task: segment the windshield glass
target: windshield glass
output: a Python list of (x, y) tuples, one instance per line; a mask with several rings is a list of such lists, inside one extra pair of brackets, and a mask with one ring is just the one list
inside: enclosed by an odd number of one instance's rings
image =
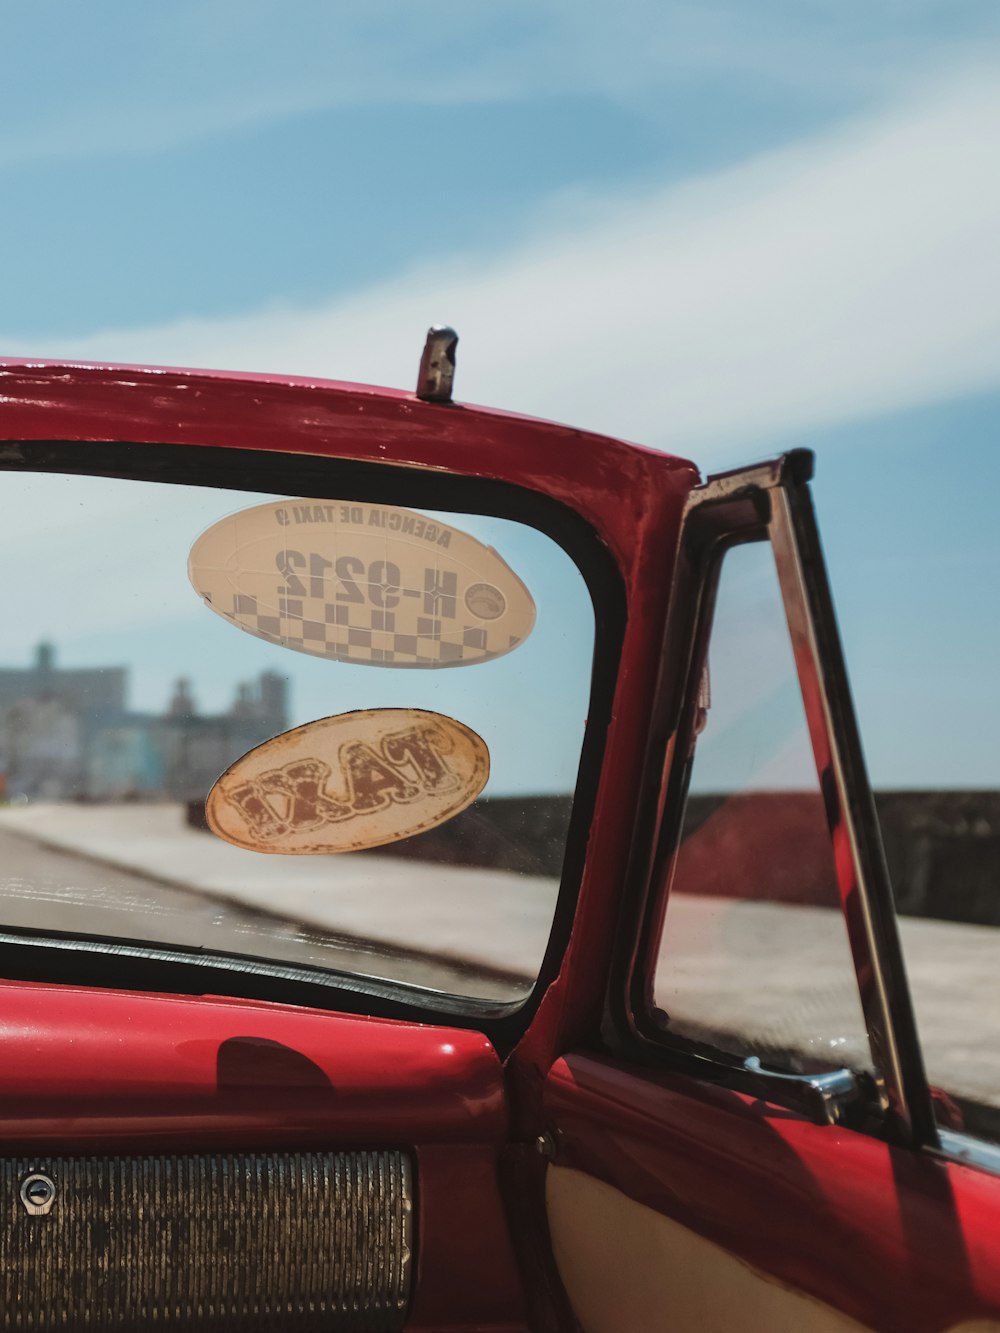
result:
[(506, 519), (317, 497), (279, 496), (96, 477), (9, 472), (2, 477), (0, 542), (9, 568), (0, 662), (0, 925), (8, 931), (64, 932), (188, 947), (355, 973), (483, 998), (516, 999), (532, 988), (552, 921), (588, 706), (594, 639), (593, 611), (585, 581), (563, 548), (535, 528)]

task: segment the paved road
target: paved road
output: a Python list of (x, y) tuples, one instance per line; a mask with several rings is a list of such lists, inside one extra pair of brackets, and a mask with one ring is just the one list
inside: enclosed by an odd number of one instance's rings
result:
[(102, 935), (199, 947), (384, 976), (387, 956), (392, 958), (389, 974), (401, 980), (461, 993), (510, 998), (510, 984), (489, 975), (474, 975), (446, 963), (390, 951), (361, 948), (315, 926), (242, 907), (226, 900), (185, 890), (65, 852), (44, 847), (0, 829), (0, 929), (6, 926)]
[[(244, 912), (294, 922), (298, 936), (337, 942), (364, 941), (383, 952), (377, 974), (404, 979), (404, 973), (383, 960), (400, 957), (435, 959), (464, 969), (461, 993), (491, 996), (498, 993), (514, 999), (537, 972), (548, 937), (558, 885), (556, 879), (479, 867), (453, 866), (370, 853), (317, 856), (271, 855), (245, 850), (187, 826), (181, 806), (172, 803), (87, 805), (37, 803), (0, 809), (0, 831), (75, 856)], [(470, 991), (469, 966), (489, 982)], [(218, 946), (212, 931), (198, 942)], [(211, 927), (213, 913), (208, 913), (200, 927)]]

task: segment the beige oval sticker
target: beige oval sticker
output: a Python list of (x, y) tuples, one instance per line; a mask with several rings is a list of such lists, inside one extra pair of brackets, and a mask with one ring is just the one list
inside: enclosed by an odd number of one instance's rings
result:
[(424, 710), (387, 708), (352, 712), (321, 719), (279, 735), (250, 751), (229, 768), (215, 783), (205, 805), (211, 831), (232, 844), (259, 852), (287, 854), (319, 854), (355, 851), (400, 840), (441, 824), (472, 803), (485, 786), (489, 773), (489, 753), (485, 742), (467, 726), (447, 716)]
[(526, 638), (534, 625), (535, 607), (527, 588), (496, 551), (463, 532), (405, 509), (383, 505), (304, 500), (268, 503), (233, 514), (213, 525), (194, 543), (189, 560), (190, 581), (210, 608), (240, 628), (271, 642), (319, 657), (378, 666), (438, 668), (481, 663), (508, 653)]

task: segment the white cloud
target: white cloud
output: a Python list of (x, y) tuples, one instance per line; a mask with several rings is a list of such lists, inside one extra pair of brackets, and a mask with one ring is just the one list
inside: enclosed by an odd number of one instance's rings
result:
[(558, 418), (697, 455), (735, 441), (755, 444), (827, 424), (950, 397), (1000, 384), (1000, 171), (1000, 81), (980, 70), (921, 104), (858, 123), (682, 187), (547, 210), (544, 230), (515, 252), (487, 257), (448, 253), (446, 228), (439, 262), (359, 294), (309, 310), (275, 309), (226, 320), (192, 319), (163, 327), (109, 332), (67, 343), (11, 349), (36, 354), (312, 374), (410, 387), (427, 323), (452, 322), (461, 332), (459, 397)]

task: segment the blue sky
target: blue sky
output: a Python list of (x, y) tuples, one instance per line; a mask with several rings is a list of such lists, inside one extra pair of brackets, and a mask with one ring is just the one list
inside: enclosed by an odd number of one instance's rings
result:
[(822, 3), (629, 0), (613, 7), (579, 0), (442, 7), (210, 1), (165, 5), (39, 3), (4, 7), (0, 237), (7, 259), (0, 281), (0, 348), (9, 353), (290, 371), (410, 387), (425, 327), (446, 320), (460, 329), (459, 397), (573, 422), (689, 455), (709, 470), (805, 443), (819, 451), (816, 491), (874, 776), (884, 785), (1000, 784), (1000, 714), (992, 694), (1000, 648), (996, 611), (1000, 382), (1000, 10), (993, 3), (863, 0)]

